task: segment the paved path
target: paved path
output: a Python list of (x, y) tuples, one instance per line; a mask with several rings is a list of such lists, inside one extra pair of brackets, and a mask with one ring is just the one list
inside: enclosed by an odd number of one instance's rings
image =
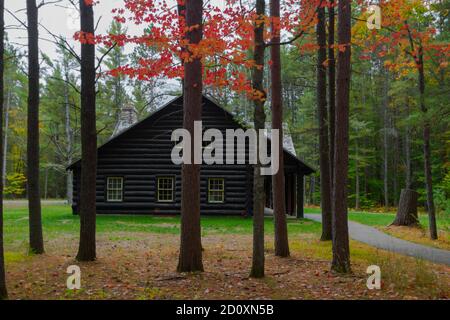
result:
[[(414, 243), (396, 238), (378, 230), (372, 227), (355, 222), (350, 221), (348, 222), (349, 228), (349, 234), (352, 239), (368, 244), (374, 247), (414, 257), (430, 261), (435, 263), (444, 264), (450, 266), (450, 251), (434, 248), (427, 246)], [(321, 220), (321, 215), (317, 214), (305, 214), (306, 218), (320, 222)]]

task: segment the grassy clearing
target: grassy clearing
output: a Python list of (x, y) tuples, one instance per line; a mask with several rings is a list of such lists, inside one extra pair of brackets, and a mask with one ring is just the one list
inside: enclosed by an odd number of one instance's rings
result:
[[(5, 214), (5, 241), (8, 281), (12, 299), (191, 299), (246, 299), (250, 298), (283, 299), (393, 299), (436, 298), (445, 299), (449, 298), (450, 268), (379, 250), (351, 240), (351, 258), (354, 274), (342, 277), (329, 273), (329, 263), (331, 259), (331, 243), (318, 241), (321, 229), (320, 223), (307, 220), (289, 220), (288, 224), (292, 257), (287, 259), (276, 258), (273, 254), (273, 220), (266, 218), (266, 279), (254, 280), (247, 278), (251, 263), (252, 223), (251, 218), (233, 217), (202, 217), (205, 274), (180, 275), (175, 273), (179, 241), (179, 217), (133, 216), (98, 216), (98, 261), (91, 263), (80, 264), (83, 271), (83, 289), (78, 291), (68, 291), (65, 287), (67, 265), (73, 264), (78, 242), (79, 223), (77, 216), (73, 216), (69, 207), (60, 204), (43, 206), (43, 226), (47, 253), (42, 256), (26, 256), (28, 229), (27, 208), (16, 206), (7, 208)], [(378, 264), (382, 270), (382, 291), (369, 291), (365, 286), (367, 265)]]
[[(97, 230), (99, 234), (111, 234), (112, 240), (115, 234), (122, 232), (137, 233), (149, 233), (178, 234), (180, 226), (180, 217), (176, 216), (160, 217), (161, 216), (115, 215), (98, 215), (97, 220)], [(63, 236), (77, 236), (79, 231), (79, 217), (72, 215), (70, 206), (60, 205), (52, 205), (43, 207), (43, 231), (46, 239), (53, 239)], [(203, 235), (216, 234), (252, 234), (252, 219), (243, 217), (214, 217), (202, 217), (202, 231)], [(28, 209), (23, 207), (19, 208), (6, 208), (4, 217), (5, 221), (5, 243), (6, 247), (15, 244), (16, 246), (26, 242), (28, 235)], [(290, 234), (307, 233), (318, 233), (320, 230), (320, 224), (309, 220), (288, 220), (288, 229)], [(273, 234), (274, 227), (272, 218), (266, 218), (265, 224), (265, 228), (268, 235)]]

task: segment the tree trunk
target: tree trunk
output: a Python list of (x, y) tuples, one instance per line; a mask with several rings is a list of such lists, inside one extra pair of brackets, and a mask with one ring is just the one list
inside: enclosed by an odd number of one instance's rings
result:
[[(194, 142), (194, 137), (191, 146), (191, 164), (182, 164), (182, 193), (181, 216), (181, 238), (179, 260), (177, 268), (178, 272), (186, 272), (203, 271), (201, 236), (200, 211), (200, 164), (194, 164), (195, 145), (198, 141)], [(194, 121), (201, 121), (202, 107), (202, 64), (199, 56), (191, 56), (192, 59), (184, 62), (184, 98), (183, 127), (190, 132), (192, 138), (194, 136)], [(196, 1), (188, 0), (186, 3), (186, 27), (199, 26), (187, 32), (187, 40), (193, 44), (197, 44), (201, 41), (203, 34), (202, 20), (203, 12), (203, 0)]]
[(38, 29), (38, 10), (35, 0), (27, 0), (28, 46), (28, 115), (27, 124), (28, 122), (27, 142), (27, 184), (29, 215), (29, 225), (30, 251), (36, 254), (42, 254), (44, 250), (42, 227), (39, 170), (39, 108), (40, 98), (39, 94), (40, 86), (39, 82), (40, 70), (39, 62)]
[(327, 73), (325, 65), (327, 52), (326, 45), (326, 31), (325, 10), (324, 6), (317, 9), (318, 15), (318, 20), (316, 28), (318, 49), (317, 66), (317, 88), (316, 86), (319, 134), (320, 174), (321, 200), (322, 222), (322, 230), (321, 241), (327, 241), (332, 239), (331, 224), (331, 184), (330, 179), (329, 142), (327, 107), (327, 83), (326, 81)]
[(387, 211), (389, 204), (388, 176), (388, 75), (387, 70), (385, 70), (385, 80), (383, 83), (383, 121), (384, 125), (383, 136), (383, 176), (384, 190), (384, 202), (385, 210)]
[(360, 186), (359, 167), (359, 160), (358, 162), (359, 152), (358, 139), (356, 139), (355, 144), (355, 209), (358, 210), (359, 210), (360, 206)]
[[(65, 127), (67, 144), (66, 148), (67, 158), (67, 163), (68, 167), (72, 162), (73, 142), (73, 138), (70, 117), (69, 90), (68, 83), (70, 81), (69, 74), (67, 58), (64, 57), (65, 78), (64, 87), (65, 116)], [(66, 173), (66, 195), (68, 204), (72, 206), (73, 200), (73, 171), (69, 169)]]
[(334, 0), (330, 0), (330, 5), (328, 11), (329, 20), (328, 27), (328, 91), (329, 125), (330, 157), (329, 155), (330, 163), (330, 183), (333, 184), (334, 178), (334, 155), (335, 123), (335, 109), (336, 81), (336, 70), (335, 51), (334, 47), (335, 41), (335, 10), (334, 8), (335, 4)]
[[(96, 120), (96, 92), (95, 83), (96, 79), (95, 60), (95, 43), (87, 42), (81, 44), (81, 147), (82, 151), (81, 170), (80, 205), (80, 240), (77, 260), (82, 261), (92, 261), (96, 259), (96, 185), (97, 163), (97, 143)], [(86, 4), (85, 0), (80, 0), (80, 21), (81, 31), (89, 35), (94, 35), (94, 14), (92, 4)]]
[(314, 205), (314, 200), (315, 182), (315, 177), (314, 175), (310, 175), (309, 192), (309, 203), (310, 205)]
[[(2, 138), (3, 132), (3, 119), (4, 87), (4, 41), (5, 35), (4, 12), (4, 0), (0, 0), (0, 67), (0, 156), (3, 157), (3, 148), (2, 144), (3, 144)], [(3, 179), (0, 183), (0, 300), (7, 299), (8, 296), (7, 291), (5, 273), (4, 244), (3, 243), (3, 192), (4, 184), (3, 186)], [(3, 167), (1, 167), (0, 172), (3, 172)], [(3, 161), (0, 165), (3, 166)]]
[(296, 182), (296, 205), (297, 203), (296, 218), (299, 219), (303, 219), (304, 217), (304, 178), (303, 174), (299, 173), (297, 173)]
[[(280, 45), (271, 45), (271, 55), (272, 65), (270, 69), (271, 75), (271, 98), (272, 120), (272, 129), (279, 129), (279, 169), (277, 173), (272, 176), (273, 203), (274, 213), (275, 237), (275, 256), (286, 257), (290, 255), (289, 251), (288, 234), (286, 218), (285, 195), (285, 187), (283, 147), (283, 114), (282, 93), (281, 68)], [(270, 14), (273, 19), (271, 24), (272, 34), (271, 43), (280, 43), (280, 28), (279, 24), (280, 12), (280, 0), (271, 0)]]
[[(186, 20), (186, 8), (185, 1), (177, 1), (177, 9), (179, 22), (180, 26), (185, 26)], [(182, 91), (184, 94), (184, 79), (181, 79)], [(183, 45), (182, 47), (181, 45), (181, 54), (183, 54), (186, 50)], [(181, 63), (184, 67), (184, 62), (182, 59)]]
[(7, 102), (5, 108), (4, 117), (5, 115), (4, 128), (3, 145), (2, 166), (3, 164), (2, 171), (2, 181), (4, 187), (6, 185), (7, 169), (7, 158), (8, 142), (8, 138), (9, 116), (9, 112), (11, 101), (11, 89), (10, 87), (8, 91)]
[(346, 46), (344, 51), (340, 50), (338, 55), (337, 86), (337, 92), (335, 140), (335, 170), (333, 188), (333, 213), (332, 226), (333, 230), (332, 249), (333, 253), (332, 266), (332, 270), (341, 273), (347, 273), (351, 271), (350, 266), (349, 237), (348, 231), (347, 192), (348, 168), (349, 115), (349, 97), (351, 74), (351, 2), (348, 0), (340, 0), (338, 6), (338, 42), (340, 46)]
[(434, 240), (438, 238), (436, 222), (434, 201), (433, 196), (431, 161), (430, 138), (431, 127), (429, 119), (427, 117), (427, 108), (425, 104), (425, 76), (424, 72), (423, 59), (423, 49), (421, 45), (419, 48), (419, 59), (418, 63), (419, 71), (419, 84), (420, 102), (421, 110), (424, 115), (423, 137), (424, 143), (423, 147), (424, 157), (424, 165), (425, 177), (427, 196), (427, 209), (429, 221), (430, 237)]
[(398, 210), (395, 219), (392, 225), (401, 226), (407, 226), (416, 225), (419, 223), (418, 216), (417, 207), (417, 203), (418, 195), (416, 191), (409, 189), (402, 189), (399, 203)]
[[(405, 160), (406, 166), (405, 171), (406, 169), (405, 180), (405, 187), (406, 189), (410, 189), (412, 185), (412, 179), (411, 174), (412, 170), (411, 165), (411, 151), (410, 136), (411, 132), (409, 128), (409, 126), (406, 127), (405, 138)], [(409, 111), (409, 106), (408, 109)]]
[[(254, 26), (254, 58), (255, 64), (252, 75), (252, 84), (254, 92), (263, 95), (261, 97), (254, 99), (254, 128), (257, 133), (257, 139), (258, 147), (260, 141), (259, 130), (264, 130), (266, 116), (264, 110), (264, 103), (266, 99), (266, 93), (263, 86), (264, 68), (264, 53), (265, 49), (264, 36), (265, 0), (256, 0), (256, 10), (257, 20)], [(256, 278), (264, 277), (265, 262), (264, 251), (264, 178), (261, 174), (261, 165), (259, 157), (257, 157), (257, 163), (254, 167), (254, 180), (253, 213), (253, 252), (252, 267), (250, 276)]]
[(47, 199), (48, 193), (48, 168), (45, 168), (44, 186), (44, 199)]
[[(393, 197), (394, 195), (393, 202), (395, 208), (398, 204), (397, 200), (398, 190), (398, 179), (397, 175), (393, 175)], [(398, 152), (394, 152), (393, 157), (393, 164), (394, 172), (398, 172)], [(401, 144), (399, 143), (399, 139), (396, 137), (393, 138), (394, 143), (393, 143), (396, 148), (396, 150), (401, 150)], [(395, 123), (393, 123), (391, 127), (395, 128)]]

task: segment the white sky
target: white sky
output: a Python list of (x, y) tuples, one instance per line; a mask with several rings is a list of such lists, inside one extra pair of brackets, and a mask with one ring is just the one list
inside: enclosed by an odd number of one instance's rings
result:
[[(77, 11), (68, 9), (74, 7), (66, 0), (59, 4), (50, 4), (43, 7), (39, 10), (39, 22), (47, 28), (51, 33), (63, 36), (70, 40), (77, 50), (80, 46), (78, 42), (73, 41), (73, 36), (75, 32), (79, 30), (79, 19)], [(96, 33), (99, 34), (105, 34), (113, 18), (112, 9), (117, 8), (123, 8), (124, 0), (100, 0), (100, 3), (94, 6), (95, 23), (101, 17)], [(5, 11), (5, 20), (9, 41), (15, 44), (27, 45), (27, 34), (25, 30), (21, 30), (9, 29), (10, 26), (19, 26), (18, 21)], [(56, 56), (55, 44), (44, 39), (53, 40), (53, 37), (42, 27), (40, 27), (40, 50), (52, 58)], [(13, 13), (24, 22), (26, 23), (26, 0), (10, 0), (5, 2), (5, 8)], [(143, 26), (137, 26), (132, 23), (125, 23), (129, 34), (140, 34)], [(210, 2), (220, 7), (225, 4), (225, 0), (213, 0)], [(172, 1), (175, 6), (175, 0), (169, 0), (169, 6)], [(41, 3), (43, 0), (36, 0), (37, 4)], [(48, 2), (52, 0), (44, 0)]]
[[(39, 9), (39, 22), (54, 34), (66, 37), (78, 50), (79, 44), (72, 40), (75, 32), (79, 30), (79, 22), (78, 13), (74, 10), (67, 9), (70, 5), (68, 1), (64, 1), (60, 4), (50, 4)], [(114, 8), (119, 8), (123, 7), (123, 0), (101, 0), (99, 4), (95, 6), (94, 11), (96, 21), (101, 17), (97, 30), (97, 34), (104, 34), (108, 28), (112, 20), (113, 15), (110, 11)], [(27, 41), (27, 35), (25, 30), (19, 30), (9, 29), (8, 27), (19, 25), (18, 21), (5, 11), (5, 20), (9, 41), (15, 44), (20, 44), (25, 45)], [(26, 7), (26, 0), (11, 0), (5, 2), (5, 7), (12, 12), (26, 24), (26, 11), (22, 9)], [(51, 57), (55, 57), (56, 53), (54, 44), (44, 39), (53, 40), (52, 36), (48, 34), (44, 28), (40, 27), (40, 50)], [(128, 23), (127, 26), (132, 33), (132, 28), (138, 28)], [(43, 0), (37, 0), (38, 5)]]

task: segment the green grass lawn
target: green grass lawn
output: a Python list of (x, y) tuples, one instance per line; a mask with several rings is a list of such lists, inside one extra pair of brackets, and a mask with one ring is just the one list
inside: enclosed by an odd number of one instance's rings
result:
[[(109, 215), (97, 215), (97, 233), (102, 234), (110, 233), (112, 238), (117, 232), (139, 232), (179, 234), (180, 216), (169, 216)], [(43, 208), (43, 231), (46, 239), (54, 239), (60, 236), (78, 236), (79, 228), (79, 217), (72, 215), (71, 208), (66, 205), (45, 204)], [(252, 218), (235, 217), (203, 216), (201, 221), (203, 235), (214, 234), (252, 234)], [(24, 207), (5, 207), (5, 228), (4, 232), (6, 249), (9, 245), (26, 244), (28, 237), (28, 209)], [(382, 227), (390, 224), (393, 220), (395, 215), (390, 213), (349, 212), (350, 220), (377, 227)], [(321, 224), (308, 220), (288, 219), (288, 229), (290, 236), (307, 233), (319, 235), (321, 230)], [(448, 232), (450, 223), (449, 219), (440, 217), (438, 221), (438, 228)], [(265, 226), (266, 234), (273, 235), (273, 218), (265, 218)], [(427, 216), (421, 215), (420, 220), (425, 228), (428, 224)], [(305, 213), (319, 213), (320, 209), (306, 208)]]
[[(379, 213), (349, 211), (349, 220), (376, 227), (382, 227), (387, 226), (393, 222), (395, 218), (395, 213)], [(437, 217), (437, 221), (438, 229), (450, 232), (450, 218), (447, 214), (446, 216), (442, 215)], [(428, 228), (428, 216), (424, 214), (420, 214), (419, 217), (420, 224), (425, 228)], [(305, 211), (307, 213), (321, 213), (320, 209), (316, 208), (306, 208)]]
[[(177, 234), (179, 232), (180, 216), (170, 216), (166, 217), (156, 216), (122, 215), (97, 215), (97, 233), (134, 232), (167, 233)], [(43, 220), (43, 231), (46, 239), (54, 239), (61, 235), (78, 235), (79, 229), (79, 217), (72, 215), (70, 206), (58, 205), (45, 205), (42, 212)], [(202, 216), (202, 231), (204, 235), (213, 233), (218, 234), (252, 234), (252, 218), (236, 217)], [(10, 243), (25, 242), (28, 238), (28, 208), (5, 208), (5, 243), (7, 247)], [(290, 234), (303, 233), (319, 233), (321, 229), (320, 223), (307, 220), (302, 220), (288, 219), (288, 229)], [(265, 229), (267, 234), (273, 234), (273, 218), (266, 218), (265, 223)]]

